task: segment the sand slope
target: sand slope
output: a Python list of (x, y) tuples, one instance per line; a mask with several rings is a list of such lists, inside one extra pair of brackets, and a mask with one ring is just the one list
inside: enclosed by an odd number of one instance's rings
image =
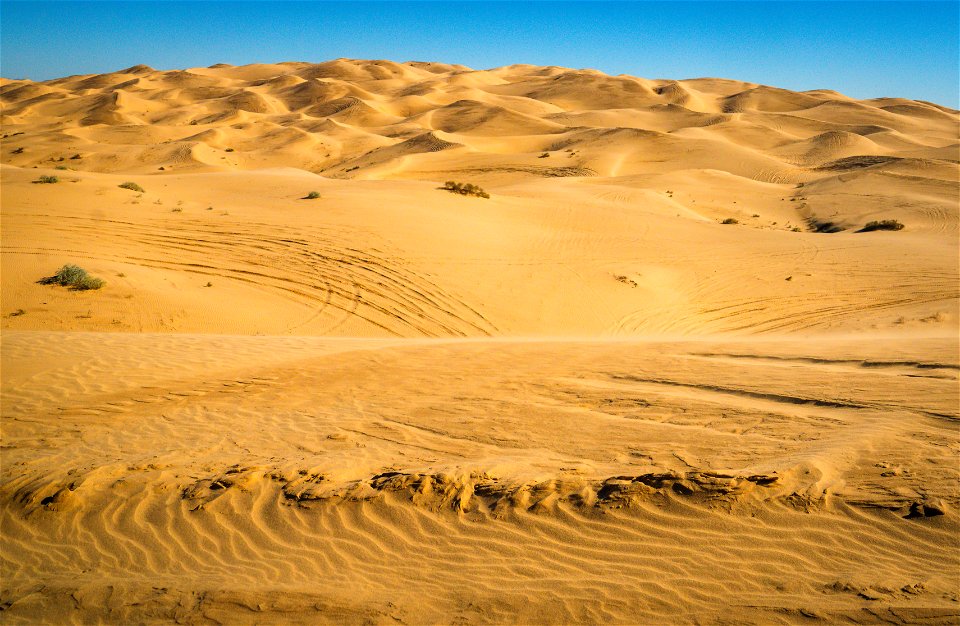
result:
[[(3, 80), (3, 94), (4, 314), (23, 309), (28, 314), (4, 321), (5, 327), (366, 336), (581, 335), (856, 330), (904, 325), (955, 327), (957, 319), (958, 113), (933, 104), (897, 99), (858, 101), (824, 90), (802, 93), (719, 79), (675, 81), (606, 76), (598, 71), (518, 65), (477, 72), (461, 66), (341, 59), (321, 64), (292, 63), (164, 71), (138, 66), (104, 75), (70, 77), (41, 83)], [(111, 296), (99, 297), (95, 308), (76, 295), (63, 299), (31, 281), (68, 262), (83, 262), (111, 283)], [(490, 200), (457, 197), (435, 189), (448, 178), (481, 184), (493, 195)], [(865, 222), (895, 218), (908, 226), (904, 232), (856, 234)], [(40, 174), (57, 175), (69, 184), (32, 185)], [(129, 179), (147, 189), (143, 195), (116, 188)], [(323, 193), (320, 201), (300, 201), (310, 190)], [(809, 232), (840, 229), (829, 237)]]
[(592, 622), (596, 623), (721, 622), (733, 613), (741, 623), (836, 620), (950, 623), (960, 615), (958, 602), (956, 395), (959, 367), (955, 340), (889, 341), (877, 348), (859, 341), (805, 342), (463, 342), (18, 332), (5, 334), (3, 356), (5, 401), (3, 509), (5, 622), (74, 620), (280, 623)]
[[(41, 82), (0, 80), (0, 609), (3, 623), (620, 623), (956, 623), (960, 618), (960, 440), (958, 111), (894, 97), (861, 102), (826, 89), (801, 93), (724, 79), (655, 80), (565, 68), (515, 65), (478, 72), (457, 64), (342, 60), (163, 71), (140, 65), (110, 73)], [(70, 262), (107, 281), (101, 290), (79, 291), (37, 282)], [(490, 199), (454, 195), (441, 188), (447, 179), (480, 184)], [(856, 232), (880, 218), (905, 223), (897, 232)]]
[[(594, 336), (666, 334), (893, 331), (940, 333), (957, 325), (956, 210), (929, 211), (926, 229), (917, 214), (905, 231), (828, 234), (786, 231), (763, 223), (802, 224), (803, 202), (763, 201), (763, 195), (783, 191), (768, 183), (744, 182), (721, 172), (689, 172), (671, 182), (671, 195), (644, 190), (628, 178), (600, 185), (562, 179), (536, 180), (495, 190), (490, 200), (448, 194), (429, 181), (333, 181), (292, 169), (137, 177), (146, 190), (142, 195), (117, 187), (131, 176), (50, 170), (64, 180), (56, 185), (33, 185), (38, 170), (3, 168), (3, 323), (5, 328), (424, 337), (451, 336)], [(837, 186), (858, 187), (865, 195), (878, 187), (867, 172), (844, 184), (831, 172), (799, 191), (822, 205), (856, 213)], [(66, 263), (77, 263), (108, 282), (109, 288), (96, 293), (78, 293), (35, 283)], [(687, 209), (685, 200), (704, 212), (700, 198), (730, 197), (738, 186), (741, 225), (721, 225)], [(940, 183), (910, 177), (898, 188), (924, 194)], [(319, 200), (302, 200), (311, 189), (322, 193)], [(889, 196), (883, 201), (901, 204), (903, 196)]]

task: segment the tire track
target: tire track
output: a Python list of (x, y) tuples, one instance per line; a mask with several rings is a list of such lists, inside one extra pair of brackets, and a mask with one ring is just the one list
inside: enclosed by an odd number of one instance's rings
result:
[[(277, 225), (246, 223), (244, 228), (218, 226), (198, 221), (177, 221), (179, 231), (171, 231), (168, 219), (142, 223), (94, 218), (39, 216), (31, 221), (41, 228), (63, 234), (63, 243), (77, 237), (137, 244), (140, 255), (98, 256), (94, 258), (134, 264), (150, 268), (180, 271), (244, 282), (313, 308), (312, 312), (287, 330), (299, 329), (315, 323), (333, 309), (339, 313), (321, 327), (321, 332), (331, 332), (354, 317), (396, 336), (464, 336), (491, 335), (497, 329), (475, 308), (407, 265), (399, 255), (379, 254), (346, 246), (332, 232), (318, 227), (308, 233), (294, 232)], [(4, 253), (48, 254), (58, 252), (91, 258), (88, 252), (63, 248), (33, 248), (3, 245)]]

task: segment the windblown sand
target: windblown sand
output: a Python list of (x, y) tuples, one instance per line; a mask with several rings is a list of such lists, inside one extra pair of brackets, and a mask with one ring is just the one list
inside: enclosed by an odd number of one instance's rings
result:
[[(482, 72), (444, 64), (339, 60), (167, 71), (138, 66), (112, 74), (0, 83), (2, 103), (2, 348), (0, 482), (0, 621), (7, 623), (623, 623), (957, 623), (960, 619), (960, 411), (958, 111), (904, 98), (857, 101), (832, 91), (795, 92), (725, 79), (651, 80), (555, 67), (511, 66)], [(101, 290), (81, 291), (37, 282), (70, 262), (107, 281)], [(481, 185), (491, 198), (463, 196), (439, 189), (448, 180)], [(856, 232), (875, 220), (898, 220), (900, 231)]]

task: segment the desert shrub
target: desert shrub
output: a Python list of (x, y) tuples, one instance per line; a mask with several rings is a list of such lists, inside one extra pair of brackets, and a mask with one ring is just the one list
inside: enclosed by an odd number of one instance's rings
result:
[(127, 181), (119, 185), (120, 188), (127, 189), (143, 193), (144, 189), (136, 183)]
[(68, 167), (64, 165), (57, 165), (55, 168), (55, 169), (60, 170), (68, 170)]
[(540, 154), (538, 158), (547, 158), (550, 156), (548, 152), (544, 152)]
[(230, 153), (234, 152), (234, 148), (227, 148), (226, 147), (225, 152)]
[(443, 188), (445, 190), (462, 195), (467, 195), (484, 198), (489, 198), (489, 194), (479, 187), (470, 183), (462, 183), (454, 181), (446, 181)]
[(13, 154), (21, 154), (24, 152), (24, 148), (23, 147), (19, 147), (10, 152)]
[(311, 191), (302, 199), (317, 199), (321, 197), (320, 193), (316, 191)]
[(41, 279), (39, 284), (53, 284), (70, 287), (76, 290), (92, 290), (99, 289), (105, 284), (102, 279), (90, 276), (84, 269), (76, 265), (68, 264), (63, 266), (52, 276)]
[(40, 176), (38, 180), (34, 182), (38, 184), (54, 184), (59, 182), (58, 177), (54, 176), (42, 175), (44, 176)]
[(802, 232), (802, 229), (799, 227), (794, 227), (790, 230), (793, 232)]
[(845, 229), (840, 225), (830, 221), (819, 221), (814, 218), (808, 218), (807, 221), (808, 227), (817, 233), (834, 234), (842, 231)]
[(898, 231), (903, 229), (904, 225), (897, 220), (887, 219), (888, 220), (873, 221), (869, 222), (861, 229), (856, 232), (868, 232), (881, 230)]
[(105, 283), (102, 279), (88, 275), (84, 277), (73, 286), (74, 289), (79, 290), (96, 290), (101, 288)]
[(733, 218), (726, 218), (720, 223), (725, 224), (738, 224), (739, 222), (737, 219)]

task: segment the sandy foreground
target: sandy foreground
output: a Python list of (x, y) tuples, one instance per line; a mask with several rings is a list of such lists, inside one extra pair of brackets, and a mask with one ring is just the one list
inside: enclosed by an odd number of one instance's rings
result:
[[(514, 66), (485, 71), (441, 64), (338, 60), (164, 72), (141, 66), (103, 75), (2, 83), (0, 314), (0, 618), (5, 623), (701, 623), (957, 623), (960, 619), (960, 338), (958, 334), (958, 112), (901, 98), (858, 101), (827, 90), (800, 93), (721, 79), (650, 80), (554, 67)], [(37, 283), (72, 262), (107, 282), (91, 292)], [(464, 197), (438, 189), (447, 179), (480, 184), (491, 198)], [(869, 220), (898, 219), (903, 231), (858, 232)]]

